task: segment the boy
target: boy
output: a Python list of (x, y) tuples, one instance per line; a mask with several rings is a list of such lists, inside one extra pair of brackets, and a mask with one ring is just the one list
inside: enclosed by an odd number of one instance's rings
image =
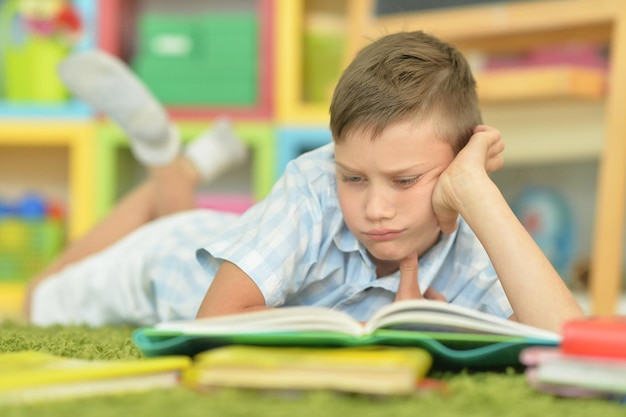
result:
[[(35, 323), (69, 322), (146, 324), (162, 320), (229, 314), (263, 308), (296, 305), (315, 305), (344, 310), (363, 322), (382, 306), (395, 300), (425, 297), (443, 300), (559, 332), (564, 321), (583, 314), (552, 266), (516, 218), (487, 173), (501, 168), (503, 144), (498, 131), (482, 124), (473, 76), (463, 56), (449, 45), (420, 31), (387, 35), (363, 49), (345, 71), (337, 84), (330, 110), (333, 142), (292, 161), (268, 197), (236, 220), (205, 211), (184, 212), (142, 227), (102, 253), (45, 279), (34, 287), (32, 316)], [(154, 177), (170, 168), (170, 162), (153, 169)], [(188, 237), (187, 230), (200, 233)], [(97, 295), (111, 293), (105, 300)]]

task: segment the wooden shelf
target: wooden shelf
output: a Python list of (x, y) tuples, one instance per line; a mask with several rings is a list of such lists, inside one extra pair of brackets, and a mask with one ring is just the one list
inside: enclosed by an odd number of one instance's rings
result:
[[(367, 35), (377, 37), (385, 33), (391, 33), (404, 30), (423, 30), (454, 44), (462, 50), (477, 49), (485, 51), (508, 51), (524, 49), (530, 46), (555, 42), (583, 39), (587, 40), (608, 41), (611, 37), (611, 25), (615, 20), (616, 10), (623, 6), (620, 0), (551, 0), (547, 1), (518, 1), (487, 4), (483, 5), (440, 9), (420, 12), (405, 13), (378, 17), (373, 23), (365, 26), (369, 29)], [(360, 3), (367, 3), (373, 0), (356, 0)], [(362, 44), (366, 38), (360, 36)], [(358, 43), (353, 47), (361, 47)]]
[(545, 67), (495, 70), (476, 74), (477, 88), (480, 100), (485, 103), (555, 99), (587, 99), (598, 100), (605, 97), (606, 72), (600, 69), (565, 66), (559, 67)]
[(602, 155), (605, 133), (605, 103), (601, 100), (581, 100), (555, 99), (549, 100), (495, 102), (487, 103), (482, 106), (483, 119), (487, 124), (495, 126), (502, 131), (506, 146), (503, 155), (506, 167), (542, 165), (582, 161), (598, 161)]

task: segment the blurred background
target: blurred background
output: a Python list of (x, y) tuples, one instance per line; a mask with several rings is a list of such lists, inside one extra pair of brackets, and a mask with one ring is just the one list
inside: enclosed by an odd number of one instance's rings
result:
[[(105, 215), (119, 198), (146, 175), (142, 167), (133, 160), (123, 133), (111, 122), (71, 96), (56, 76), (56, 64), (73, 51), (98, 48), (122, 58), (164, 105), (187, 141), (208, 127), (219, 116), (228, 116), (250, 149), (249, 161), (198, 192), (199, 206), (240, 213), (265, 196), (290, 159), (330, 141), (328, 107), (332, 90), (343, 67), (367, 40), (398, 30), (425, 30), (460, 47), (474, 67), (485, 122), (501, 129), (506, 145), (504, 169), (492, 175), (516, 213), (588, 311), (604, 312), (622, 309), (614, 282), (622, 282), (622, 222), (615, 223), (620, 259), (610, 258), (613, 278), (590, 297), (589, 276), (599, 214), (597, 202), (601, 163), (606, 151), (607, 125), (619, 109), (608, 108), (611, 53), (616, 38), (612, 28), (613, 10), (601, 10), (617, 1), (557, 0), (494, 1), (490, 0), (189, 0), (0, 0), (0, 311), (19, 311), (24, 283), (72, 241)], [(623, 190), (616, 190), (617, 201), (623, 200)]]

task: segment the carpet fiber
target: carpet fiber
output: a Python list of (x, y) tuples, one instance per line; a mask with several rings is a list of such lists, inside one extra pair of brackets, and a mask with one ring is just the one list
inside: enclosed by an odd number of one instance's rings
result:
[[(134, 394), (101, 397), (0, 408), (1, 417), (110, 416), (156, 417), (185, 416), (239, 416), (243, 417), (260, 416), (282, 417), (335, 416), (427, 416), (503, 416), (601, 416), (606, 417), (626, 415), (626, 406), (601, 400), (561, 399), (535, 392), (527, 386), (523, 374), (511, 372), (470, 374), (466, 373), (435, 375), (448, 383), (447, 391), (425, 393), (409, 398), (373, 398), (318, 392), (284, 395), (232, 390), (220, 390), (207, 394), (201, 394), (182, 388)], [(142, 357), (130, 340), (131, 328), (108, 327), (96, 329), (80, 327), (63, 327), (39, 328), (11, 322), (0, 323), (0, 353), (27, 350), (38, 350), (71, 357), (89, 359), (125, 359)]]

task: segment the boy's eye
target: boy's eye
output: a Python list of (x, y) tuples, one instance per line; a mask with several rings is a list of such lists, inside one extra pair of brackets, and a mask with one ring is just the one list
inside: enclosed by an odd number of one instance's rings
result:
[(408, 178), (401, 178), (396, 180), (396, 183), (401, 186), (409, 186), (414, 184), (418, 181), (419, 177), (410, 177)]
[(355, 176), (351, 176), (343, 175), (342, 177), (342, 181), (348, 183), (359, 183), (363, 181), (363, 177)]

